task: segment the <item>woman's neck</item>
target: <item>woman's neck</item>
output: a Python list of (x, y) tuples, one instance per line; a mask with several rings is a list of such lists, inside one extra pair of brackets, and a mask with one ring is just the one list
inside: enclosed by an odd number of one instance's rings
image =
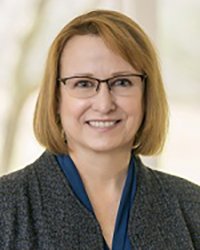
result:
[(70, 155), (76, 166), (84, 182), (89, 183), (97, 187), (105, 187), (108, 185), (121, 186), (126, 176), (131, 155), (130, 151), (125, 150), (123, 151), (121, 150), (117, 152), (93, 152), (89, 151), (71, 152)]

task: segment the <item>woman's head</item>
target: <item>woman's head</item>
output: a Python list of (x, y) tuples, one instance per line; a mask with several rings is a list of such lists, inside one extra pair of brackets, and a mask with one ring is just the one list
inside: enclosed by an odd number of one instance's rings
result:
[(92, 35), (100, 37), (104, 42), (108, 48), (121, 57), (133, 67), (137, 71), (147, 75), (143, 96), (143, 103), (144, 111), (143, 120), (136, 134), (133, 147), (136, 154), (151, 155), (161, 150), (164, 143), (167, 126), (167, 104), (157, 59), (156, 54), (147, 36), (136, 23), (126, 16), (118, 12), (103, 10), (96, 10), (80, 16), (74, 19), (64, 27), (55, 39), (50, 49), (43, 81), (37, 103), (36, 108), (34, 122), (34, 128), (37, 140), (49, 150), (58, 153), (67, 153), (67, 148), (63, 138), (62, 126), (59, 114), (60, 94), (58, 82), (60, 75), (61, 58), (65, 47), (69, 40), (78, 35)]

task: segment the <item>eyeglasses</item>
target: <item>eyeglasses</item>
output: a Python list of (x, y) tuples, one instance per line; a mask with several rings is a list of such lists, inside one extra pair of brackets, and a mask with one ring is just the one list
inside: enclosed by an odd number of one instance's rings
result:
[(140, 86), (141, 86), (147, 77), (147, 75), (145, 74), (128, 74), (126, 75), (120, 75), (105, 79), (101, 80), (93, 77), (85, 76), (74, 76), (63, 78), (59, 78), (57, 82), (62, 83), (65, 85), (66, 89), (71, 96), (78, 98), (88, 98), (96, 95), (98, 92), (100, 88), (100, 84), (102, 83), (106, 83), (110, 92), (111, 91), (112, 94), (119, 96), (130, 96), (134, 94), (136, 89)]

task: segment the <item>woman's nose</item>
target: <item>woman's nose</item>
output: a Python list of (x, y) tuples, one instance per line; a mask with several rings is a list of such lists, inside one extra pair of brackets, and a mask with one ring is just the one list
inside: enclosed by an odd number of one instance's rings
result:
[(115, 110), (116, 108), (115, 95), (114, 97), (110, 90), (107, 84), (101, 84), (101, 85), (98, 90), (96, 94), (93, 98), (93, 109), (96, 111), (103, 113), (109, 113), (111, 111)]

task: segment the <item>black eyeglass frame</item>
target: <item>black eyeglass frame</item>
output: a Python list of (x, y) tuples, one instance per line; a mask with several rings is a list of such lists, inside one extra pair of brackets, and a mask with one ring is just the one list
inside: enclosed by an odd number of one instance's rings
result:
[(98, 91), (101, 83), (105, 82), (107, 85), (110, 91), (111, 89), (111, 88), (109, 84), (109, 81), (116, 78), (121, 77), (126, 77), (133, 76), (140, 77), (143, 83), (144, 81), (145, 83), (147, 76), (146, 74), (136, 74), (132, 73), (132, 74), (117, 75), (106, 79), (101, 79), (103, 80), (94, 77), (86, 76), (82, 75), (84, 76), (74, 76), (62, 78), (58, 78), (57, 80), (59, 83), (63, 83), (65, 86), (67, 83), (66, 81), (70, 79), (77, 78), (85, 78), (93, 80), (95, 80), (99, 83), (98, 84), (96, 88), (96, 91)]

